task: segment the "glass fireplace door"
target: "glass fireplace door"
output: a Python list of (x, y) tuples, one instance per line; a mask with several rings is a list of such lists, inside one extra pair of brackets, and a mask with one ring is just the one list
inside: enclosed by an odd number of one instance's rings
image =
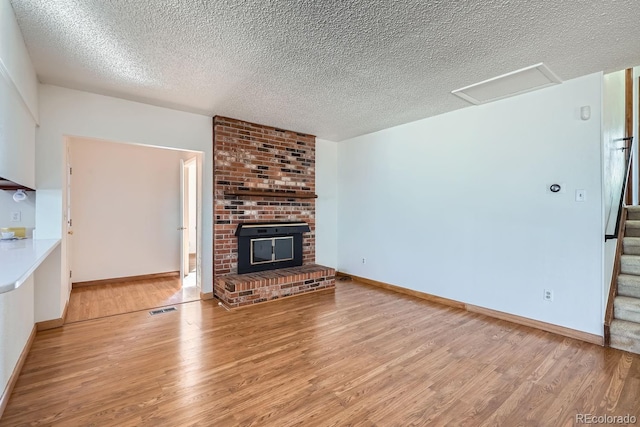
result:
[(284, 261), (293, 259), (293, 236), (286, 237), (274, 238), (274, 261)]
[(288, 236), (284, 237), (251, 239), (251, 263), (252, 265), (272, 262), (292, 260), (294, 258), (293, 247), (293, 236)]

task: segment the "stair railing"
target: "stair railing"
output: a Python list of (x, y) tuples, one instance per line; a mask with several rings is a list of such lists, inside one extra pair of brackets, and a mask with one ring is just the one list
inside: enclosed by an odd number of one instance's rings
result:
[(625, 231), (625, 225), (627, 217), (627, 211), (625, 208), (625, 200), (629, 200), (629, 190), (631, 187), (631, 174), (634, 144), (633, 137), (630, 137), (621, 139), (629, 142), (628, 146), (622, 148), (622, 150), (627, 150), (628, 155), (626, 160), (625, 177), (622, 184), (621, 192), (616, 221), (616, 234), (605, 234), (605, 241), (612, 239), (617, 239), (616, 249), (614, 261), (614, 266), (611, 278), (604, 322), (604, 344), (607, 348), (610, 344), (610, 326), (613, 319), (614, 311), (614, 301), (617, 294), (617, 280), (620, 273), (620, 267), (621, 257), (623, 250), (623, 239)]
[[(626, 137), (624, 138), (620, 138), (621, 141), (627, 141), (630, 143), (624, 147), (620, 148), (620, 150), (627, 151), (625, 173), (622, 185), (616, 220), (616, 224), (615, 229), (618, 233), (625, 200), (628, 200), (628, 189), (631, 188), (631, 174), (633, 155), (633, 148), (634, 146), (633, 137)], [(618, 238), (620, 234), (605, 234), (605, 241)]]

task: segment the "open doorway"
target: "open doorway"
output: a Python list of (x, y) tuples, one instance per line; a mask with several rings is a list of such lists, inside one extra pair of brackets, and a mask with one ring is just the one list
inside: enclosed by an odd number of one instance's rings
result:
[(183, 178), (182, 204), (183, 214), (183, 224), (182, 249), (181, 262), (183, 263), (182, 284), (183, 288), (197, 288), (197, 267), (198, 263), (197, 238), (197, 171), (197, 158), (194, 157), (181, 163)]
[[(184, 303), (200, 299), (200, 284), (197, 253), (201, 197), (198, 184), (202, 153), (68, 136), (68, 158), (73, 159), (67, 192), (69, 224), (73, 224), (73, 244), (68, 245), (68, 258), (72, 287), (66, 322), (72, 322)], [(189, 214), (186, 219), (188, 226), (186, 244), (188, 266), (181, 262), (181, 226), (180, 207), (183, 202), (181, 193), (183, 188), (187, 190), (184, 198)], [(183, 161), (186, 180), (182, 186), (183, 172), (175, 166)]]

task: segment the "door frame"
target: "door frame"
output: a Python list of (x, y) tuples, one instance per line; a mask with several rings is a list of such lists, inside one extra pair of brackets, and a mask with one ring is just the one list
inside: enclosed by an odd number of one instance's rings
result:
[(73, 266), (73, 258), (70, 234), (67, 234), (68, 228), (68, 215), (67, 206), (70, 202), (72, 189), (70, 186), (70, 179), (67, 164), (70, 160), (71, 156), (70, 149), (71, 143), (75, 140), (90, 140), (111, 143), (125, 144), (125, 145), (164, 149), (182, 152), (192, 154), (188, 161), (195, 160), (196, 170), (196, 249), (197, 253), (196, 266), (196, 285), (200, 292), (202, 299), (201, 266), (200, 256), (202, 249), (201, 245), (203, 240), (202, 233), (202, 180), (203, 160), (204, 152), (200, 151), (174, 147), (160, 146), (153, 145), (119, 141), (93, 137), (89, 137), (77, 135), (63, 135), (63, 141), (64, 187), (62, 193), (62, 217), (61, 258), (63, 258), (61, 268), (68, 278), (68, 286), (67, 303), (72, 289), (72, 279), (70, 276)]
[(72, 274), (73, 265), (72, 260), (73, 229), (72, 226), (72, 172), (71, 147), (72, 137), (64, 136), (64, 163), (65, 171), (63, 199), (63, 222), (62, 243), (64, 247), (62, 251), (62, 256), (64, 257), (63, 266), (65, 274), (67, 278), (67, 299), (71, 295), (73, 281)]

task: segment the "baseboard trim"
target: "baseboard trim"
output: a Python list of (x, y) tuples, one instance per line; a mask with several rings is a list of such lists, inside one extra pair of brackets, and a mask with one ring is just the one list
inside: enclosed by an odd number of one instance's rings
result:
[(214, 299), (214, 295), (213, 292), (210, 292), (206, 293), (200, 292), (200, 299), (203, 300), (209, 300)]
[(604, 345), (603, 337), (596, 335), (528, 318), (474, 305), (468, 304), (462, 302), (433, 295), (374, 280), (340, 272), (336, 272), (336, 276), (349, 277), (359, 282), (423, 299), (432, 302), (495, 318), (530, 327), (598, 345)]
[(467, 304), (466, 311), (482, 314), (491, 317), (507, 321), (542, 330), (560, 335), (579, 340), (602, 346), (604, 345), (603, 337), (581, 331), (544, 322), (486, 308)]
[(65, 324), (67, 315), (68, 305), (68, 301), (66, 301), (64, 309), (61, 318), (44, 321), (38, 322), (36, 324), (37, 331), (42, 331), (56, 328), (61, 327)]
[(21, 372), (23, 366), (30, 351), (36, 335), (37, 330), (36, 325), (34, 325), (25, 346), (22, 351), (19, 358), (0, 399), (0, 419), (1, 419), (9, 400), (16, 382)]
[(178, 271), (170, 271), (172, 272), (157, 273), (144, 275), (123, 277), (105, 279), (79, 282), (72, 283), (72, 289), (83, 287), (107, 284), (111, 284), (132, 281), (155, 279), (170, 278), (175, 277), (179, 278), (180, 272)]
[(460, 309), (465, 309), (465, 303), (450, 299), (445, 298), (422, 292), (374, 280), (358, 276), (337, 272), (335, 276), (350, 277), (355, 280), (378, 287), (385, 289), (412, 296), (432, 302)]

